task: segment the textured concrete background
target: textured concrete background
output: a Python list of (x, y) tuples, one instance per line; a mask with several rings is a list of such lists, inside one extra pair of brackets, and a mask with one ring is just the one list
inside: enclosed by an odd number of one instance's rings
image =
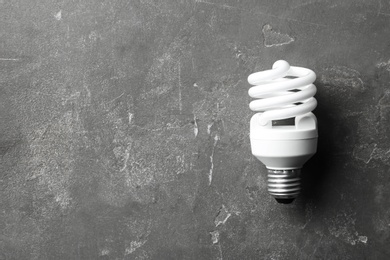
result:
[[(210, 0), (155, 1), (73, 0), (54, 1), (0, 0), (0, 240), (0, 259), (390, 259), (390, 136), (390, 5), (384, 0), (371, 1), (355, 0), (342, 1)], [(302, 195), (290, 205), (279, 205), (266, 191), (266, 168), (251, 156), (248, 133), (250, 116), (247, 77), (251, 72), (268, 68), (278, 59), (285, 59), (292, 64), (312, 68), (317, 74), (318, 108), (314, 111), (319, 120), (320, 134), (318, 154), (304, 167), (304, 189)]]

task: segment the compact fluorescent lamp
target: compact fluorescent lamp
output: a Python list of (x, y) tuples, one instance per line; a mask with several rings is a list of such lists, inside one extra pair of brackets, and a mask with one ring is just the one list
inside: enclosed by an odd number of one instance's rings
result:
[[(280, 60), (273, 63), (273, 69), (250, 74), (247, 81), (253, 86), (248, 90), (249, 96), (256, 99), (250, 103), (250, 109), (257, 112), (250, 120), (250, 137), (252, 154), (268, 168), (268, 191), (280, 203), (291, 203), (298, 195), (300, 191), (300, 172), (304, 163), (316, 153), (318, 133), (316, 116), (310, 112), (318, 105), (315, 98), (316, 88), (314, 84), (317, 75), (311, 70), (300, 67), (290, 66), (286, 61)], [(294, 125), (278, 125), (272, 121), (295, 118)]]

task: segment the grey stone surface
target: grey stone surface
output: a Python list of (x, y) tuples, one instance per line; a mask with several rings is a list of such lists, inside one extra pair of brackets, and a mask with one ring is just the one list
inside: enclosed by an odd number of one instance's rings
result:
[[(390, 259), (390, 136), (390, 6), (387, 1), (350, 0), (346, 1), (267, 0), (257, 1), (184, 0), (180, 1), (70, 0), (56, 1), (0, 0), (0, 259)], [(319, 151), (303, 170), (304, 185), (302, 195), (290, 205), (280, 205), (266, 192), (266, 168), (250, 154), (249, 120), (253, 113), (248, 108), (249, 102), (247, 76), (252, 72), (268, 68), (278, 59), (313, 69), (317, 74), (318, 108), (314, 111), (319, 121)]]

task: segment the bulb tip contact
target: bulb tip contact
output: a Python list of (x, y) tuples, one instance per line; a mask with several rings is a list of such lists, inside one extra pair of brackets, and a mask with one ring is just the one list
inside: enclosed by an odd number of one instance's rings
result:
[(283, 204), (290, 204), (296, 199), (294, 198), (285, 199), (279, 198), (275, 198), (278, 203)]

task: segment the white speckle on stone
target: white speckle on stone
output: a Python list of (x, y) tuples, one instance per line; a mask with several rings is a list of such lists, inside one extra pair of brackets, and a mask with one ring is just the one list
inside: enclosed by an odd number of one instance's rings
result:
[(135, 115), (129, 112), (128, 115), (128, 119), (130, 125), (132, 121), (132, 120), (134, 116)]
[(359, 236), (359, 241), (365, 244), (368, 242), (368, 237), (366, 236)]
[(213, 124), (208, 124), (207, 127), (207, 133), (210, 134), (211, 132), (211, 128)]
[(107, 249), (105, 248), (101, 250), (100, 255), (101, 256), (109, 255), (110, 251)]
[(377, 64), (376, 65), (377, 68), (384, 68), (388, 71), (390, 71), (390, 60), (386, 61), (388, 62), (381, 62)]
[(219, 242), (219, 235), (220, 235), (218, 231), (214, 231), (210, 232), (212, 243), (215, 244)]
[(62, 192), (55, 195), (55, 201), (59, 204), (62, 209), (67, 209), (71, 201), (71, 198), (67, 190)]
[[(92, 41), (96, 41), (99, 37), (98, 33), (96, 31), (92, 31), (88, 36), (88, 38)], [(122, 93), (121, 95), (114, 99), (114, 100), (110, 101), (111, 102), (115, 100), (120, 97), (124, 94)]]
[(62, 11), (61, 10), (55, 14), (54, 17), (55, 19), (59, 21), (60, 20), (62, 19)]

